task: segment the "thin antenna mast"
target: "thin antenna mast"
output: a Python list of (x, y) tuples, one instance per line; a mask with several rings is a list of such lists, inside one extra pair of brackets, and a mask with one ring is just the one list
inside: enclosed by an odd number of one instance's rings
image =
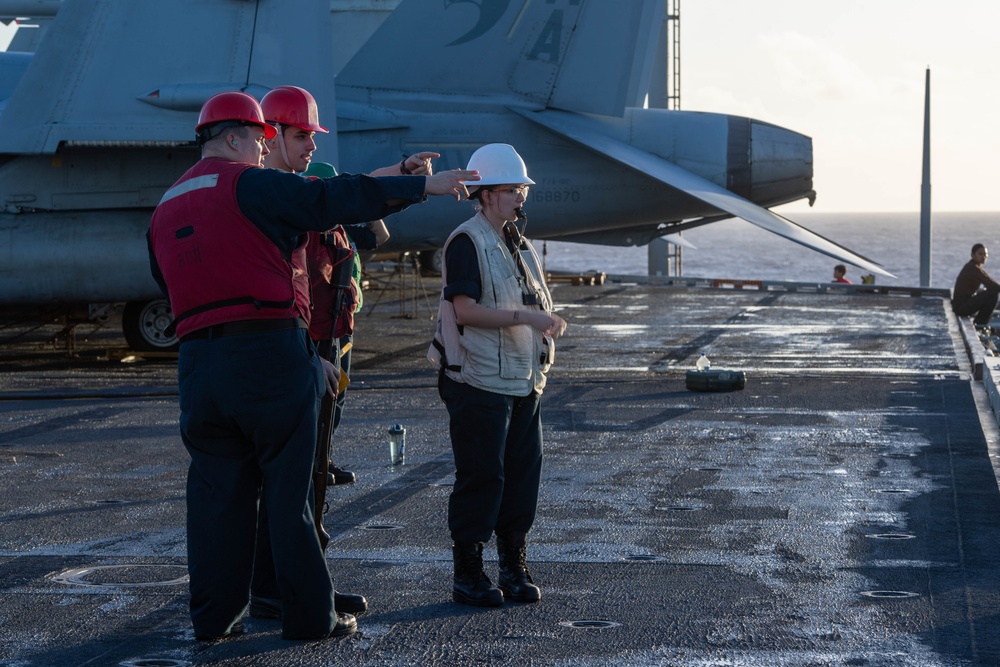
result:
[(923, 159), (921, 193), (920, 226), (920, 287), (930, 287), (931, 281), (931, 233), (932, 229), (931, 220), (931, 187), (930, 164), (930, 71), (929, 66), (926, 71), (923, 146)]

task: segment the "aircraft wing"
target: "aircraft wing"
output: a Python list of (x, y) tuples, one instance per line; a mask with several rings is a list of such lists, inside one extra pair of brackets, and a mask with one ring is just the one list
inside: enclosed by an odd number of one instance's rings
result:
[(878, 264), (843, 247), (710, 181), (646, 151), (636, 148), (596, 130), (585, 116), (556, 110), (533, 111), (512, 107), (512, 111), (541, 126), (612, 160), (686, 193), (723, 211), (783, 237), (844, 262), (886, 277), (896, 278)]

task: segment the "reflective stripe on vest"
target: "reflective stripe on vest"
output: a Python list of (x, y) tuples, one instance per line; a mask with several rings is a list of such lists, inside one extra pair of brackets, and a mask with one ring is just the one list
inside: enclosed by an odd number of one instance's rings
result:
[(306, 271), (304, 250), (300, 248), (292, 253), (291, 261), (285, 259), (276, 245), (240, 211), (236, 198), (236, 184), (241, 174), (254, 166), (207, 157), (198, 162), (169, 190), (153, 214), (150, 230), (150, 239), (154, 254), (166, 284), (179, 336), (216, 324), (250, 319), (309, 318), (308, 277)]

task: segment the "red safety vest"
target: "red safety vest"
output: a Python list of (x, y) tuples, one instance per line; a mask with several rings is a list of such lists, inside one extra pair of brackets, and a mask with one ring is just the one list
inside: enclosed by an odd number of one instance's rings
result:
[(167, 191), (153, 214), (150, 231), (153, 252), (167, 286), (178, 337), (217, 324), (237, 321), (302, 317), (309, 322), (309, 289), (304, 246), (294, 250), (290, 261), (283, 258), (277, 246), (240, 211), (236, 197), (236, 185), (240, 174), (254, 166), (215, 158), (206, 158), (201, 160)]
[[(310, 232), (306, 248), (307, 261), (312, 297), (313, 309), (310, 327), (310, 335), (315, 341), (331, 339), (331, 330), (335, 339), (353, 333), (354, 320), (353, 316), (357, 302), (357, 286), (352, 279), (341, 310), (337, 312), (339, 291), (331, 287), (331, 279), (335, 270), (353, 268), (353, 250), (349, 239), (343, 227), (338, 226), (328, 232), (322, 233)], [(352, 251), (343, 255), (338, 263), (336, 249)], [(336, 316), (336, 328), (332, 329), (333, 321)], [(346, 266), (341, 267), (340, 262), (345, 262)]]

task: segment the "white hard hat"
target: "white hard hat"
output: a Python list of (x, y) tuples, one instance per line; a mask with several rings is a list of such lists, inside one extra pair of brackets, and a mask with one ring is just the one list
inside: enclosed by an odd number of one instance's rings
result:
[(472, 193), (481, 186), (506, 184), (519, 185), (531, 185), (536, 183), (528, 177), (526, 166), (523, 160), (511, 145), (499, 143), (485, 145), (476, 150), (471, 157), (467, 169), (472, 170), (477, 170), (482, 179), (466, 185)]

